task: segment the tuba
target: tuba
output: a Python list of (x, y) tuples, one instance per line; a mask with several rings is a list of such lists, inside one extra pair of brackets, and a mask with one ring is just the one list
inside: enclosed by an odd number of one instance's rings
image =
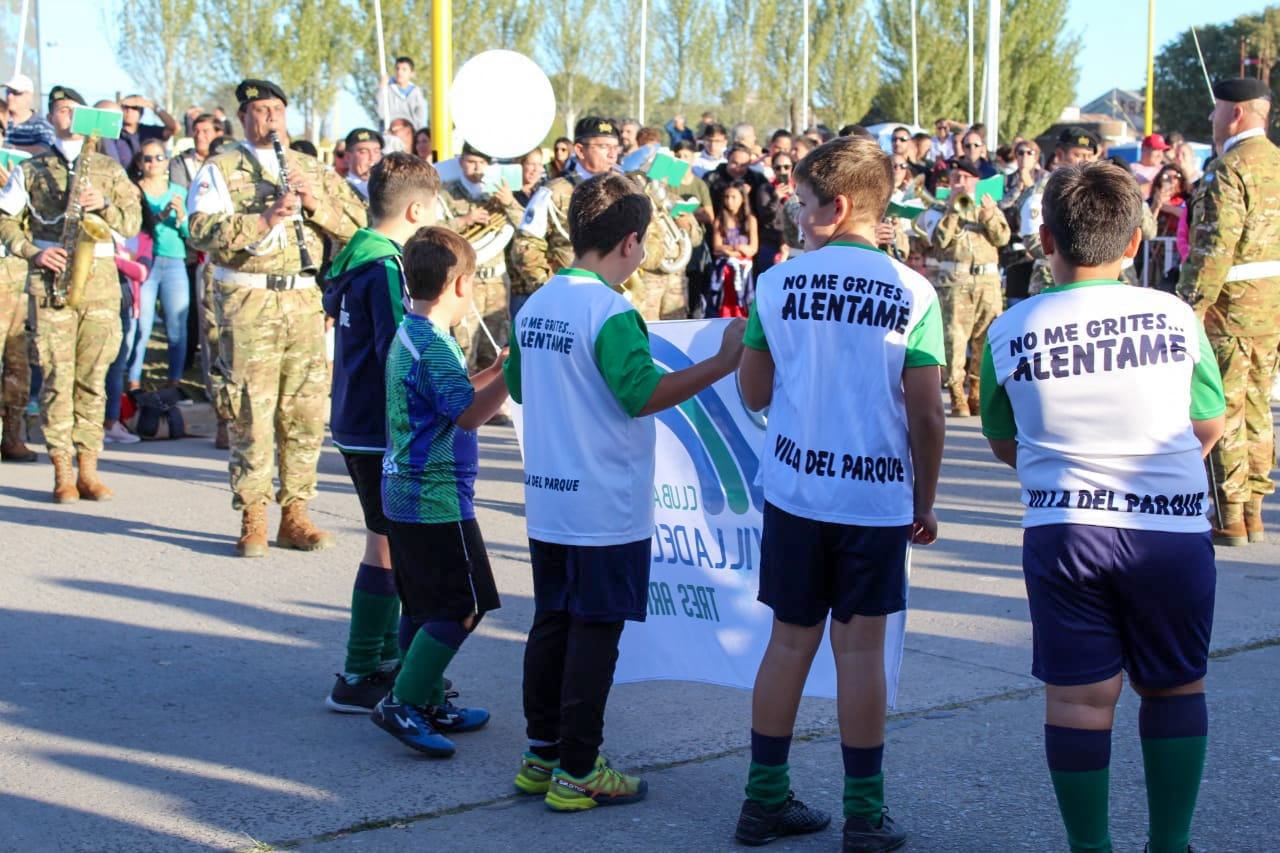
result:
[(491, 198), (483, 205), (489, 212), (488, 221), (469, 226), (459, 235), (471, 243), (476, 255), (477, 267), (483, 266), (490, 261), (501, 255), (514, 236), (515, 228), (510, 222), (500, 203)]
[(77, 163), (73, 178), (68, 187), (66, 208), (63, 217), (63, 228), (59, 244), (67, 254), (67, 263), (62, 272), (47, 280), (46, 289), (50, 307), (57, 309), (65, 307), (75, 308), (80, 304), (95, 256), (95, 244), (111, 241), (111, 231), (106, 221), (96, 214), (84, 211), (79, 196), (90, 186), (87, 173), (87, 155), (96, 149), (99, 138), (95, 132), (86, 139)]
[(628, 174), (639, 174), (643, 176), (645, 193), (653, 200), (656, 215), (650, 227), (658, 229), (662, 239), (662, 259), (657, 266), (657, 271), (666, 274), (686, 271), (694, 246), (690, 234), (678, 226), (670, 214), (674, 201), (665, 181), (650, 179), (646, 174), (658, 152), (658, 147), (652, 144), (641, 147), (627, 156), (620, 165), (621, 170)]

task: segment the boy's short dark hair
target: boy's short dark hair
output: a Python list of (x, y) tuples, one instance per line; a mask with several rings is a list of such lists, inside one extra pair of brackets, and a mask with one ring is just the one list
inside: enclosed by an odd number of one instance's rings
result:
[(441, 189), (441, 181), (438, 173), (432, 165), (414, 155), (404, 152), (395, 152), (385, 156), (372, 167), (368, 183), (370, 219), (376, 223), (396, 214), (416, 196), (427, 194), (436, 195)]
[(409, 294), (414, 299), (430, 301), (438, 298), (447, 284), (459, 276), (474, 274), (476, 267), (476, 254), (470, 243), (458, 234), (442, 226), (431, 226), (420, 229), (405, 244), (402, 255)]
[(407, 64), (413, 71), (415, 68), (415, 63), (410, 57), (404, 56), (400, 56), (395, 59), (394, 65)]
[(618, 174), (607, 173), (592, 178), (578, 185), (572, 193), (569, 211), (569, 228), (572, 247), (578, 258), (592, 251), (608, 254), (629, 234), (634, 232), (642, 242), (653, 214), (651, 202), (632, 180)]
[(1055, 250), (1073, 265), (1092, 267), (1114, 262), (1122, 257), (1134, 233), (1141, 226), (1143, 200), (1136, 181), (1130, 172), (1109, 162), (1101, 162), (1072, 166), (1061, 166), (1053, 171), (1046, 187), (1043, 202), (1043, 220), (1053, 238)]
[(833, 139), (815, 148), (799, 161), (794, 170), (794, 182), (806, 184), (822, 205), (830, 204), (838, 195), (849, 199), (854, 216), (859, 219), (881, 220), (886, 209), (894, 186), (892, 160), (873, 138), (851, 135)]

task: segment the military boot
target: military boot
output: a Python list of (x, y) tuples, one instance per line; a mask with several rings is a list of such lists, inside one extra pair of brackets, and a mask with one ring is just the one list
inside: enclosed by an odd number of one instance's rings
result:
[(229, 437), (229, 429), (227, 421), (219, 420), (214, 441), (215, 449), (222, 450), (226, 450), (230, 448)]
[(1265, 536), (1262, 518), (1262, 495), (1255, 495), (1244, 505), (1244, 524), (1247, 534), (1248, 543), (1261, 543), (1265, 541)]
[(37, 454), (25, 445), (22, 438), (25, 416), (21, 410), (7, 412), (3, 418), (3, 438), (0, 442), (0, 459), (7, 462), (37, 462)]
[(63, 452), (49, 454), (55, 470), (55, 484), (52, 496), (55, 503), (70, 503), (78, 501), (80, 497), (76, 482), (76, 475), (71, 454)]
[(333, 535), (320, 530), (314, 526), (308, 516), (305, 501), (297, 500), (282, 507), (282, 517), (276, 541), (278, 547), (309, 551), (319, 551), (332, 547), (335, 543)]
[(1244, 519), (1244, 503), (1229, 503), (1224, 501), (1217, 504), (1216, 513), (1212, 521), (1221, 523), (1221, 527), (1212, 527), (1212, 538), (1215, 545), (1232, 547), (1246, 545), (1249, 541)]
[(102, 501), (110, 500), (113, 496), (113, 492), (97, 476), (98, 453), (95, 451), (81, 450), (78, 457), (79, 475), (76, 481), (76, 488), (80, 497), (87, 500)]
[(243, 511), (241, 534), (236, 546), (236, 553), (242, 557), (262, 557), (266, 555), (268, 548), (267, 508), (264, 504), (246, 507)]
[(969, 417), (971, 412), (968, 401), (964, 393), (963, 389), (949, 389), (951, 404), (950, 416), (955, 417)]

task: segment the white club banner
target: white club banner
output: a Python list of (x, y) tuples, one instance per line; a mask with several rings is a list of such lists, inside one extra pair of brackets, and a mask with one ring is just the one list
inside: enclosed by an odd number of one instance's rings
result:
[[(620, 683), (665, 679), (688, 680), (750, 689), (769, 638), (773, 612), (756, 600), (759, 580), (761, 521), (764, 500), (760, 477), (760, 456), (765, 436), (765, 419), (745, 409), (734, 374), (677, 407), (658, 413), (654, 494), (655, 519), (647, 621), (629, 624), (623, 632), (615, 680)], [(665, 370), (676, 371), (716, 354), (727, 319), (650, 323), (648, 327), (654, 360)], [(905, 611), (889, 616), (884, 649), (888, 703), (894, 705), (905, 636)], [(836, 697), (835, 665), (825, 644), (819, 650), (804, 691), (807, 696)]]

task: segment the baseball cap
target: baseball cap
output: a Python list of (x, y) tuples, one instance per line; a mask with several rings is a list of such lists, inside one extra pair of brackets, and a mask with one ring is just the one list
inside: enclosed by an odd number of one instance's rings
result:
[(1161, 134), (1151, 134), (1142, 138), (1141, 145), (1144, 148), (1149, 148), (1153, 150), (1160, 151), (1169, 150), (1171, 147)]
[(347, 148), (352, 148), (356, 143), (371, 141), (375, 142), (381, 147), (385, 147), (384, 139), (380, 133), (371, 129), (362, 127), (354, 129), (348, 133), (345, 139), (345, 144)]
[(7, 88), (19, 93), (33, 92), (34, 88), (33, 82), (30, 77), (24, 74), (16, 74), (3, 85)]

